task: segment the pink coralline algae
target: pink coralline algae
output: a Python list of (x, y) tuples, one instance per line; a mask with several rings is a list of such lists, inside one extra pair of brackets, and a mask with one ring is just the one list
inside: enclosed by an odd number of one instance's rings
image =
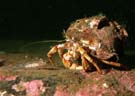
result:
[(26, 90), (26, 96), (41, 96), (41, 93), (42, 95), (45, 91), (45, 87), (43, 82), (41, 81), (43, 80), (31, 80), (33, 81), (26, 82), (22, 82), (22, 81), (18, 84), (13, 85), (12, 88), (12, 89), (16, 90), (16, 92), (22, 91)]
[(135, 92), (135, 76), (126, 72), (125, 72), (123, 76), (120, 78), (119, 79), (119, 83), (123, 85), (125, 87), (132, 92)]
[(65, 87), (64, 89), (60, 87), (56, 87), (56, 92), (55, 90), (54, 96), (70, 96), (69, 93)]
[[(68, 91), (68, 88), (62, 88), (57, 86), (56, 89), (54, 96), (103, 96), (104, 93), (106, 93), (106, 88), (101, 88), (103, 87), (95, 85), (89, 86), (90, 85), (86, 86), (88, 85), (84, 86), (84, 87), (79, 89), (79, 90), (74, 93), (70, 93), (72, 92)], [(113, 96), (115, 95), (110, 95)]]
[(82, 88), (78, 91), (77, 91), (75, 96), (102, 96), (105, 92), (106, 89), (105, 89), (101, 87), (96, 85), (91, 85), (93, 86), (87, 86), (83, 88)]
[(42, 85), (44, 85), (42, 81), (40, 80), (32, 80), (34, 81), (27, 82), (26, 88), (26, 92), (27, 96), (40, 96), (40, 93), (45, 92), (45, 87)]
[(85, 89), (81, 89), (74, 95), (77, 96), (89, 96), (89, 92), (88, 88), (83, 88)]
[(17, 76), (10, 76), (0, 75), (0, 81), (9, 81), (16, 80)]

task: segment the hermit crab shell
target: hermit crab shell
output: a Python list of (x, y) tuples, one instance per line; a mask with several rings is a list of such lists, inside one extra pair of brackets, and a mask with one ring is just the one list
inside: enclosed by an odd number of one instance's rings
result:
[(64, 35), (65, 35), (67, 41), (72, 41), (80, 43), (82, 47), (87, 47), (92, 51), (94, 51), (92, 55), (100, 59), (108, 59), (114, 56), (115, 55), (123, 53), (123, 42), (126, 37), (128, 37), (128, 33), (126, 32), (125, 28), (120, 25), (115, 21), (112, 21), (108, 19), (105, 15), (96, 15), (91, 17), (79, 19), (72, 23), (67, 30)]
[[(96, 30), (99, 24), (99, 22), (101, 22), (103, 20), (107, 20), (106, 17), (107, 16), (94, 16), (92, 17), (79, 19), (75, 21), (75, 22), (71, 24), (65, 33), (66, 39), (79, 40), (81, 39), (79, 38), (85, 38), (87, 37), (82, 37), (85, 35), (86, 36), (84, 33), (90, 34), (90, 32), (95, 28)], [(88, 36), (90, 35), (86, 35)]]

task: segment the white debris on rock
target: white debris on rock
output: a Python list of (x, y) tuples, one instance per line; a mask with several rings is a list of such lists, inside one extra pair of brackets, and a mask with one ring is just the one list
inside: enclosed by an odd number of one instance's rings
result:
[(109, 85), (106, 83), (104, 83), (102, 84), (103, 88), (109, 88)]
[(24, 67), (27, 68), (34, 68), (45, 65), (46, 63), (47, 62), (42, 60), (44, 59), (39, 59), (39, 61), (31, 63), (26, 64)]

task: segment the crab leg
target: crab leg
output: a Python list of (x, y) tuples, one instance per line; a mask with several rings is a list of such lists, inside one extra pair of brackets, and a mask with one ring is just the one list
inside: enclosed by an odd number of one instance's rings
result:
[(119, 67), (123, 66), (122, 65), (122, 64), (115, 62), (103, 60), (101, 60), (103, 63), (114, 66)]
[(102, 72), (100, 68), (98, 66), (93, 60), (82, 47), (79, 47), (78, 50), (82, 56), (86, 58), (90, 63), (92, 63), (99, 73), (102, 74)]
[(54, 64), (53, 59), (52, 61), (52, 56), (56, 53), (58, 49), (57, 46), (54, 46), (48, 53), (47, 55), (48, 57), (49, 62), (52, 64)]
[(90, 70), (91, 67), (89, 63), (84, 56), (81, 56), (82, 64), (84, 70), (86, 71)]
[(59, 55), (62, 59), (62, 57), (64, 48), (65, 48), (65, 44), (61, 44), (57, 45), (53, 47), (52, 48), (48, 53), (47, 55), (48, 57), (49, 62), (52, 64), (54, 64), (53, 59), (52, 61), (52, 57), (57, 51)]
[(62, 61), (65, 67), (69, 68), (70, 69), (83, 70), (83, 67), (78, 65), (79, 64), (75, 61), (72, 61), (73, 58), (69, 52), (66, 52), (63, 56)]
[(70, 60), (71, 56), (67, 51), (63, 56), (62, 59), (62, 61), (65, 67), (70, 68), (72, 64), (71, 64)]

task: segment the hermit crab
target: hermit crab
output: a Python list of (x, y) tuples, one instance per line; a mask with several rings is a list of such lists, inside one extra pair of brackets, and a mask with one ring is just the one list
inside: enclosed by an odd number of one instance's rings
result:
[(128, 36), (128, 34), (126, 30), (123, 26), (119, 25), (118, 22), (111, 20), (110, 20), (104, 15), (97, 15), (95, 16), (79, 19), (72, 23), (69, 27), (64, 33), (65, 39), (66, 37), (65, 43), (60, 44), (53, 46), (51, 50), (49, 51), (47, 55), (50, 62), (50, 63), (54, 64), (53, 63), (52, 57), (57, 51), (64, 65), (64, 66), (70, 69), (83, 70), (87, 72), (88, 71), (92, 70), (93, 66), (97, 71), (102, 74), (102, 71), (100, 67), (101, 64), (106, 64), (112, 66), (118, 67), (122, 67), (123, 65), (119, 63), (119, 58), (120, 56), (123, 52), (123, 46), (125, 41)]

